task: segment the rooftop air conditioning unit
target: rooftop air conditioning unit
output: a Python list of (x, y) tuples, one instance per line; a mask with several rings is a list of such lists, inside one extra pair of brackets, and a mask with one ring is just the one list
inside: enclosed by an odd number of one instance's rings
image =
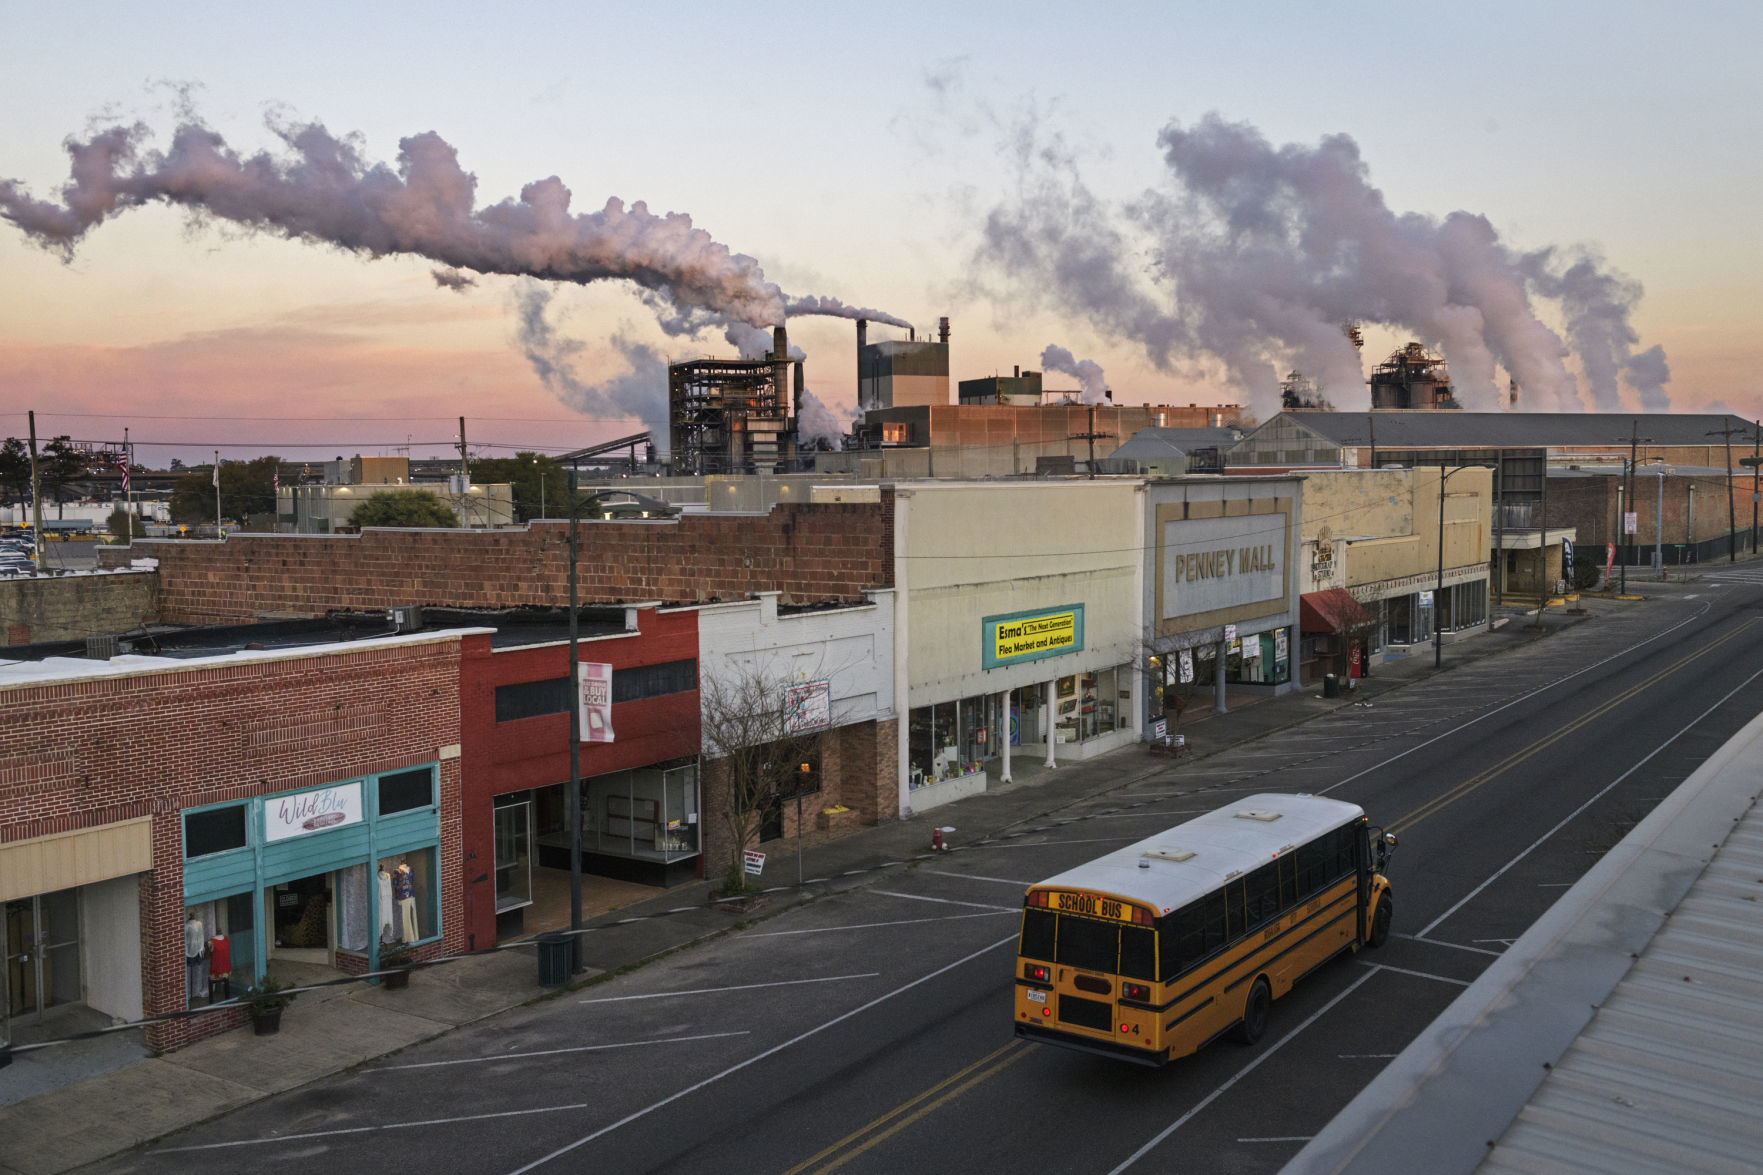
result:
[(387, 619), (397, 633), (405, 633), (419, 630), (423, 625), (420, 608), (414, 605), (392, 607), (387, 609)]
[(85, 637), (85, 657), (90, 660), (107, 661), (117, 656), (120, 651), (119, 639), (114, 635)]

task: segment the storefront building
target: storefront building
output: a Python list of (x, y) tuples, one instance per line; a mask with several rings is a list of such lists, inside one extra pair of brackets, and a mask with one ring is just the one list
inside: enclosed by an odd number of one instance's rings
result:
[[(284, 959), (360, 973), (395, 942), (421, 958), (464, 947), (460, 879), (459, 685), (462, 643), (489, 635), (455, 630), (194, 656), (122, 656), (106, 661), (65, 657), (0, 662), (0, 885), (6, 913), (5, 1040), (23, 1041), (166, 1014), (200, 1013), (154, 1023), (145, 1030), (149, 1046), (170, 1049), (244, 1022), (244, 1008), (229, 1001)], [(119, 723), (151, 737), (109, 737)]]
[(1220, 478), (1194, 477), (1149, 482), (1140, 542), (1144, 551), (1143, 646), (1148, 682), (1144, 708), (1148, 738), (1176, 734), (1183, 713), (1198, 705), (1223, 710), (1228, 691), (1282, 693), (1295, 688), (1293, 669), (1300, 583), (1293, 572), (1300, 558), (1302, 502), (1300, 477), (1273, 476)]
[(898, 800), (901, 816), (985, 790), (989, 779), (1009, 780), (1012, 756), (1030, 755), (1055, 765), (1060, 758), (1089, 758), (1137, 739), (1140, 687), (1134, 664), (1143, 571), (1139, 555), (1144, 482), (1134, 479), (1007, 483), (916, 482), (896, 486), (896, 695), (906, 699), (907, 718), (898, 734)]
[[(661, 886), (702, 876), (702, 803), (698, 769), (698, 643), (696, 609), (642, 605), (584, 608), (577, 625), (584, 684), (603, 674), (605, 693), (582, 730), (579, 758), (583, 874)], [(493, 640), (467, 646), (461, 695), (464, 778), (465, 913), (467, 945), (481, 948), (528, 931), (528, 913), (542, 891), (566, 884), (569, 871), (570, 690), (567, 612), (551, 612), (541, 619), (499, 624)]]
[(1316, 471), (1305, 474), (1306, 546), (1311, 573), (1306, 589), (1301, 666), (1306, 684), (1330, 672), (1350, 679), (1372, 671), (1375, 665), (1439, 638), (1450, 642), (1487, 630), (1492, 471), (1479, 465), (1444, 469), (1423, 467)]

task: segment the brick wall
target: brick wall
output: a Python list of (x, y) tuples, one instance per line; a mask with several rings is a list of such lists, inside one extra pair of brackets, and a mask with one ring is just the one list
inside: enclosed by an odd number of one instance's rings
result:
[[(222, 541), (138, 540), (130, 547), (99, 550), (104, 566), (126, 565), (128, 559), (149, 556), (159, 559), (159, 619), (171, 623), (226, 623), (272, 616), (311, 616), (336, 608), (373, 609), (405, 603), (498, 608), (529, 604), (555, 604), (567, 598), (568, 524), (536, 521), (523, 528), (491, 531), (371, 529), (359, 535), (233, 535)], [(864, 588), (892, 586), (892, 491), (884, 490), (880, 503), (779, 504), (766, 515), (694, 514), (667, 521), (584, 521), (579, 532), (578, 591), (584, 603), (662, 602), (690, 604), (778, 589), (786, 602), (858, 601)]]
[[(184, 1007), (182, 809), (323, 784), (436, 759), (439, 748), (459, 741), (459, 640), (446, 638), (49, 683), (0, 689), (0, 844), (150, 815), (154, 868), (141, 878), (141, 949), (144, 1011), (151, 1016)], [(444, 947), (451, 952), (465, 945), (461, 902), (460, 761), (440, 762), (441, 882)], [(153, 1026), (146, 1035), (153, 1047), (174, 1048), (238, 1022), (238, 1013), (220, 1013)]]
[(40, 642), (80, 639), (88, 636), (124, 632), (137, 628), (157, 613), (158, 576), (148, 571), (122, 571), (112, 575), (85, 575), (0, 579), (0, 626), (5, 628), (5, 643), (12, 645)]

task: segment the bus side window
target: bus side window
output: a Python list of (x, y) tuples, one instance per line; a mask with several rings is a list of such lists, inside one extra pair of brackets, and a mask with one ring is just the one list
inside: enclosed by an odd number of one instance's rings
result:
[(1355, 872), (1358, 867), (1358, 848), (1363, 839), (1362, 830), (1356, 825), (1348, 825), (1335, 831), (1334, 836), (1336, 847), (1335, 867), (1330, 879), (1337, 879)]
[(1253, 927), (1271, 919), (1278, 914), (1278, 882), (1276, 865), (1271, 863), (1254, 870), (1248, 874), (1243, 883), (1246, 926)]
[(1224, 891), (1220, 890), (1208, 894), (1201, 902), (1203, 908), (1202, 921), (1204, 936), (1204, 955), (1209, 955), (1223, 947), (1228, 940), (1227, 913), (1227, 903)]
[(1232, 940), (1246, 932), (1248, 924), (1243, 881), (1239, 878), (1226, 883), (1223, 890), (1226, 903), (1226, 938)]
[(1162, 941), (1161, 978), (1166, 981), (1184, 971), (1205, 955), (1204, 900), (1194, 902), (1162, 919), (1161, 932)]
[(1295, 907), (1299, 903), (1296, 854), (1287, 854), (1275, 863), (1279, 881), (1279, 911), (1283, 913)]

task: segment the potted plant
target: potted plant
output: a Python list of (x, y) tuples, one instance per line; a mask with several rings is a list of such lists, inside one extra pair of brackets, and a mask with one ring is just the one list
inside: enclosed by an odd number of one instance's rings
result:
[(266, 977), (245, 992), (245, 1001), (256, 1035), (266, 1035), (278, 1032), (283, 1009), (295, 999), (295, 993), (289, 990), (290, 984)]
[(414, 952), (409, 947), (398, 947), (381, 954), (379, 960), (379, 970), (386, 973), (379, 975), (381, 986), (388, 989), (402, 989), (407, 987), (410, 974), (409, 967), (416, 961)]

